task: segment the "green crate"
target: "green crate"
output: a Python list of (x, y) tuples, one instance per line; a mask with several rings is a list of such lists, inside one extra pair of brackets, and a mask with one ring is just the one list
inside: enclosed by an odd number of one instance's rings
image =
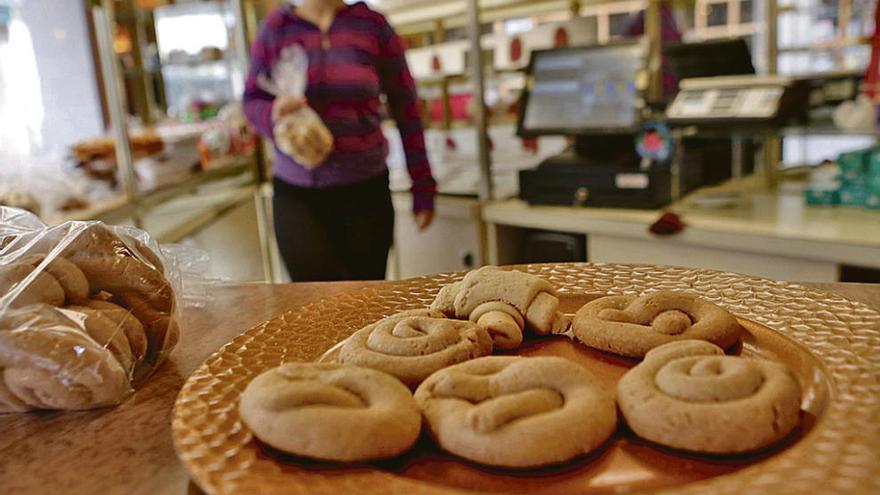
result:
[(865, 202), (865, 207), (869, 209), (876, 209), (880, 210), (880, 190), (872, 190), (868, 195)]
[(840, 204), (844, 206), (865, 206), (867, 200), (869, 195), (870, 191), (867, 187), (849, 186), (842, 186), (839, 190), (840, 200)]
[(873, 150), (870, 156), (866, 175), (868, 186), (874, 189), (880, 189), (880, 148)]
[(872, 149), (841, 153), (837, 160), (840, 172), (840, 179), (844, 182), (856, 185), (863, 181), (869, 166), (869, 162), (874, 154)]
[(837, 190), (817, 190), (808, 188), (804, 190), (805, 196), (806, 204), (812, 206), (831, 206), (839, 204), (839, 194)]
[(869, 172), (874, 173), (880, 173), (880, 148), (876, 148), (871, 151), (868, 160), (868, 168)]

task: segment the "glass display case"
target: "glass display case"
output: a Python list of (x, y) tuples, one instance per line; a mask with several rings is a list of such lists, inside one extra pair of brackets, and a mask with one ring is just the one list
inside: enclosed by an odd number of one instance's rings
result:
[(223, 105), (238, 99), (243, 90), (244, 63), (237, 58), (234, 33), (236, 18), (232, 2), (203, 2), (195, 3), (173, 4), (156, 8), (153, 13), (157, 45), (157, 54), (162, 76), (168, 116), (186, 121), (196, 121), (214, 117)]

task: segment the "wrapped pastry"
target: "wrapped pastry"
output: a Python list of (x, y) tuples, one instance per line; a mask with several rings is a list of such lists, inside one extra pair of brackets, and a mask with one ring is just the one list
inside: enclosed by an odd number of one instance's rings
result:
[(132, 386), (148, 378), (164, 360), (178, 341), (177, 304), (175, 290), (166, 272), (158, 247), (141, 232), (121, 227), (110, 227), (97, 222), (70, 222), (50, 228), (7, 209), (0, 209), (0, 377), (0, 412), (36, 409), (85, 409), (119, 403), (131, 391)]
[(503, 270), (495, 266), (485, 266), (467, 274), (462, 281), (447, 286), (441, 289), (431, 307), (451, 317), (470, 320), (487, 329), (492, 337), (496, 348), (503, 349), (516, 349), (522, 341), (522, 331), (527, 325), (539, 334), (560, 333), (567, 328), (569, 320), (558, 311), (559, 301), (551, 284), (540, 277), (515, 270)]
[[(116, 404), (130, 391), (130, 382), (125, 365), (107, 348), (84, 331), (85, 326), (80, 319), (83, 315), (44, 304), (35, 304), (24, 308), (6, 311), (0, 318), (0, 412), (21, 412), (33, 409), (54, 409), (71, 410), (86, 409)], [(103, 336), (112, 338), (112, 332)]]
[[(276, 121), (273, 131), (274, 141), (279, 150), (291, 157), (306, 168), (316, 168), (322, 165), (333, 149), (334, 143), (333, 135), (315, 111), (306, 105)], [(271, 80), (262, 74), (257, 80), (263, 90), (276, 96), (290, 96), (298, 99), (304, 97), (308, 71), (308, 58), (304, 50), (296, 43), (283, 49), (271, 73)]]
[(274, 127), (274, 140), (280, 150), (293, 158), (299, 163), (308, 168), (316, 168), (322, 164), (333, 149), (333, 136), (317, 115), (310, 108), (304, 108), (279, 120)]

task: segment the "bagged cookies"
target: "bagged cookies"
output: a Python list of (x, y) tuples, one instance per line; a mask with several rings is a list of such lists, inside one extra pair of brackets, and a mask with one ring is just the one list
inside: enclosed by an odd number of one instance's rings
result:
[(69, 222), (48, 228), (35, 217), (20, 210), (0, 207), (0, 412), (25, 411), (35, 409), (84, 409), (117, 404), (157, 369), (177, 343), (179, 332), (178, 324), (177, 273), (167, 268), (158, 245), (143, 232), (132, 228), (108, 226), (99, 222)]
[[(276, 146), (283, 152), (305, 167), (311, 169), (321, 166), (332, 151), (334, 144), (333, 135), (315, 111), (307, 105), (298, 110), (281, 118), (274, 126), (273, 135)], [(271, 81), (262, 75), (258, 80), (262, 89), (276, 96), (292, 96), (298, 98), (304, 97), (308, 71), (308, 59), (304, 50), (296, 43), (283, 49), (271, 73)]]

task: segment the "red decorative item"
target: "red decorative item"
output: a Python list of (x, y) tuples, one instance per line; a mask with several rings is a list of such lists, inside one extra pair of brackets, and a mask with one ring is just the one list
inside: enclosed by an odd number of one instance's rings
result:
[(659, 219), (652, 224), (649, 228), (650, 233), (661, 236), (666, 236), (678, 233), (684, 229), (686, 225), (677, 214), (670, 212), (664, 212)]
[(447, 150), (453, 151), (457, 149), (457, 145), (453, 138), (449, 137), (447, 137), (445, 141), (445, 145)]
[(519, 37), (516, 37), (511, 40), (510, 45), (510, 58), (512, 62), (517, 62), (521, 59), (522, 55), (522, 43)]
[(440, 72), (442, 68), (441, 62), (438, 56), (436, 54), (432, 56), (431, 62), (432, 70), (435, 72)]
[(537, 137), (522, 137), (521, 140), (522, 144), (522, 148), (529, 151), (533, 154), (537, 154), (539, 148), (538, 141)]
[(568, 33), (566, 29), (562, 27), (558, 27), (555, 32), (554, 37), (554, 47), (556, 48), (567, 47), (569, 44), (569, 37)]
[(871, 43), (872, 49), (870, 61), (864, 78), (865, 90), (865, 94), (876, 102), (880, 96), (880, 3), (878, 3), (875, 12), (875, 29), (871, 39)]

